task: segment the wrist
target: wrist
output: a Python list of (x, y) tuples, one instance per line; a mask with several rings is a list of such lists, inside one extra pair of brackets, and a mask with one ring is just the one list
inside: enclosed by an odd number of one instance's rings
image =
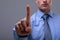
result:
[(23, 35), (25, 36), (18, 35), (18, 37), (23, 38), (28, 37), (28, 35)]

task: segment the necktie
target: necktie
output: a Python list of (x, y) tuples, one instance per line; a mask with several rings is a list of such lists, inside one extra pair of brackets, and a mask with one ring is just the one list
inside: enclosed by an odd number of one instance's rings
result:
[(50, 15), (46, 14), (43, 16), (44, 24), (44, 40), (52, 40), (51, 32), (49, 27), (48, 20), (49, 16)]

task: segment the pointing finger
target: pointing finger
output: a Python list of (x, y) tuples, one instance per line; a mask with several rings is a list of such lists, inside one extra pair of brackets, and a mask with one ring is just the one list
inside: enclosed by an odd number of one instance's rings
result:
[(27, 5), (26, 10), (27, 12), (26, 17), (26, 21), (28, 27), (30, 24), (30, 5)]

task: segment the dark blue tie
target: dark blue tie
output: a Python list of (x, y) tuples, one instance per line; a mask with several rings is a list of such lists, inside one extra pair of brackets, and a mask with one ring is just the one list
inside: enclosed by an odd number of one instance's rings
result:
[(44, 40), (52, 40), (51, 31), (48, 23), (49, 15), (48, 14), (44, 14), (43, 18), (44, 22)]

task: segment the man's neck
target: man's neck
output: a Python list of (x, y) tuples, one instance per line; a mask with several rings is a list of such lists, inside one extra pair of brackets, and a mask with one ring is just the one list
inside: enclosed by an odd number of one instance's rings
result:
[(51, 9), (45, 9), (47, 10), (38, 9), (41, 11), (46, 14), (48, 14), (50, 10)]

